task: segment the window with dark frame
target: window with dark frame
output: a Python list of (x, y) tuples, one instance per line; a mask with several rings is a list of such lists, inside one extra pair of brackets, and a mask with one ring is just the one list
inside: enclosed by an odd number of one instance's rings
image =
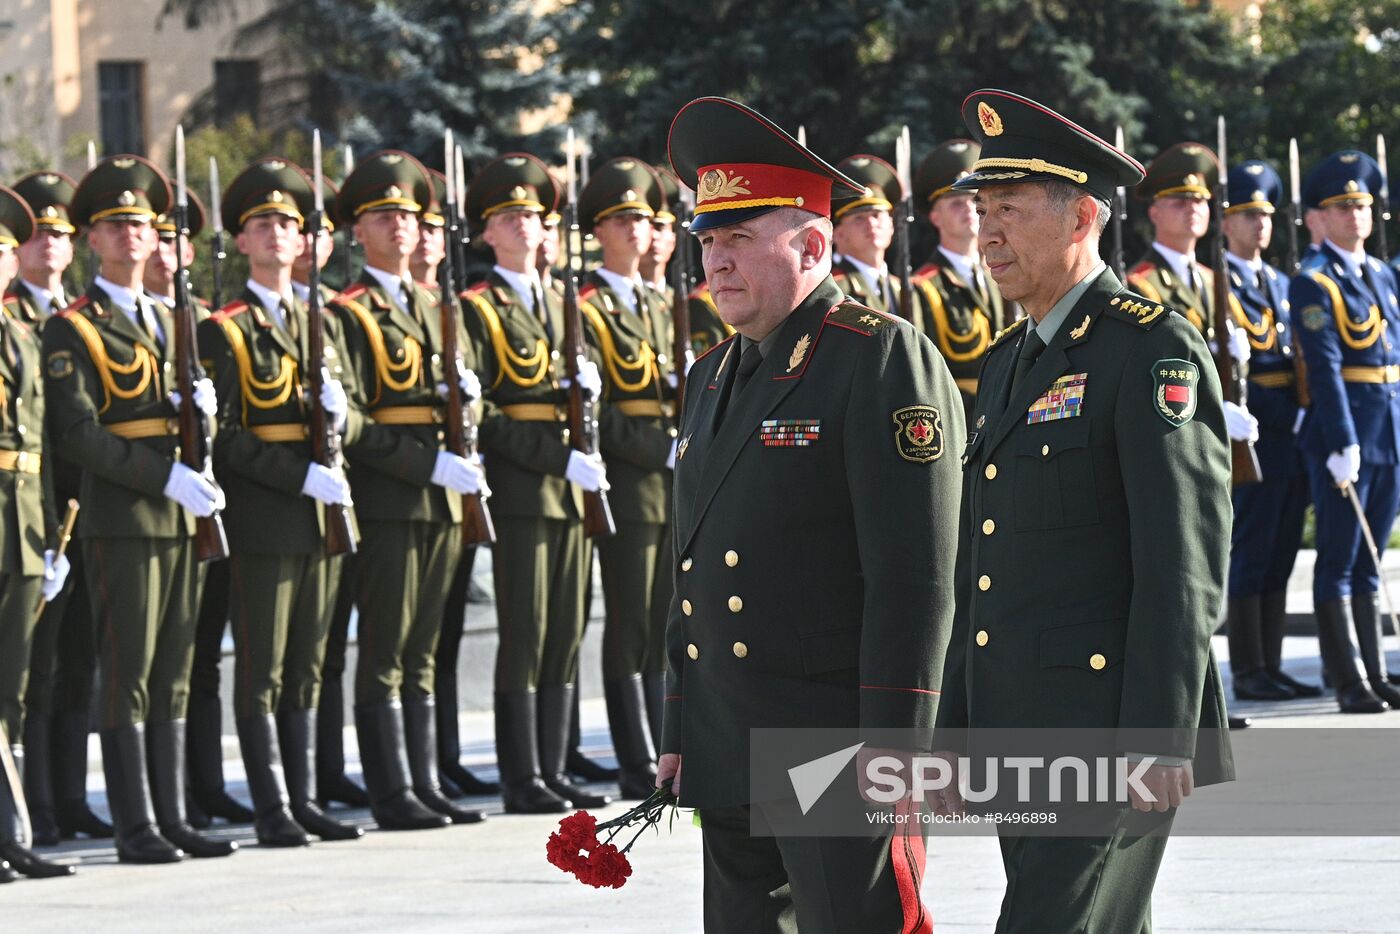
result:
[(145, 155), (144, 63), (137, 61), (107, 61), (98, 63), (99, 115), (102, 151), (109, 154), (126, 153)]
[(246, 115), (257, 123), (260, 100), (260, 64), (257, 60), (241, 59), (226, 59), (214, 61), (215, 120), (221, 127), (240, 115)]

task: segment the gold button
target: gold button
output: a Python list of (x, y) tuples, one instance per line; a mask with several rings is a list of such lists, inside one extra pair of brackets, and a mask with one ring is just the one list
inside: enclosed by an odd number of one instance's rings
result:
[(996, 527), (994, 521), (990, 519), (985, 519), (982, 525), (982, 530), (985, 535), (989, 535), (993, 533)]
[(689, 617), (693, 612), (693, 607), (691, 603), (687, 598), (682, 601), (681, 607), (684, 615)]
[(693, 643), (687, 645), (687, 653), (690, 659), (694, 660), (698, 660), (699, 654), (699, 648)]
[(987, 575), (983, 575), (979, 578), (978, 583), (979, 589), (984, 592), (989, 590), (991, 586), (991, 578)]
[(1042, 446), (1041, 450), (1042, 456), (1048, 456), (1050, 449), (1048, 444)]
[(985, 469), (984, 474), (987, 480), (994, 480), (997, 474), (997, 469), (995, 464), (988, 464)]
[(989, 640), (989, 635), (987, 631), (983, 630), (979, 630), (976, 635), (976, 642), (978, 646), (986, 646)]
[(1089, 661), (1090, 667), (1096, 671), (1104, 669), (1107, 663), (1104, 655), (1096, 653), (1091, 656)]
[(693, 558), (687, 557), (681, 562), (681, 570), (684, 572), (688, 572), (693, 565)]
[(741, 611), (743, 607), (743, 601), (738, 595), (729, 597), (728, 606), (732, 612), (737, 613)]
[(733, 550), (728, 550), (725, 555), (725, 563), (730, 567), (736, 567), (739, 563), (739, 554)]
[(746, 657), (748, 653), (748, 648), (744, 642), (736, 642), (733, 646), (733, 652), (736, 657), (741, 659)]

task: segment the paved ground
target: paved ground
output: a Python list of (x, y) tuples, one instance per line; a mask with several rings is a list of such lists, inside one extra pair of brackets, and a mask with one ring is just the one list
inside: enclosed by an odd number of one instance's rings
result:
[[(555, 819), (496, 815), (483, 825), (409, 834), (371, 832), (363, 840), (292, 851), (262, 850), (245, 827), (226, 830), (246, 847), (228, 860), (188, 862), (174, 867), (130, 867), (117, 864), (111, 847), (94, 844), (69, 845), (56, 851), (61, 858), (81, 858), (80, 876), (71, 880), (17, 883), (0, 889), (0, 932), (118, 931), (440, 931), (509, 934), (566, 930), (608, 932), (699, 931), (701, 886), (698, 830), (684, 820), (656, 838), (644, 838), (632, 852), (634, 875), (621, 891), (598, 891), (583, 886), (546, 864), (543, 846)], [(1170, 844), (1156, 890), (1155, 932), (1393, 932), (1400, 929), (1400, 910), (1391, 887), (1400, 870), (1400, 842), (1393, 838), (1176, 838)], [(924, 894), (942, 933), (991, 931), (1004, 881), (995, 842), (986, 838), (953, 838), (932, 842)], [(1330, 700), (1281, 704), (1234, 705), (1263, 729), (1299, 727), (1400, 727), (1400, 714), (1341, 718)], [(473, 712), (462, 716), (465, 760), (493, 775), (491, 716)], [(1286, 667), (1296, 676), (1318, 681), (1315, 639), (1289, 636)], [(603, 758), (609, 754), (605, 716), (600, 700), (583, 703), (585, 745)], [(227, 773), (237, 795), (247, 798), (237, 760), (227, 762)], [(89, 776), (93, 791), (101, 789), (100, 772)], [(1392, 668), (1400, 668), (1400, 652), (1390, 652)], [(1217, 652), (1225, 659), (1224, 638), (1216, 637)], [(353, 730), (346, 743), (354, 756)]]

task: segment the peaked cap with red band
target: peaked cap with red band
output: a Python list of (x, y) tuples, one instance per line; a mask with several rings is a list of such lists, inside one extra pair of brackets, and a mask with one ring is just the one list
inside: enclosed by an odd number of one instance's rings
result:
[(1001, 90), (983, 89), (968, 95), (961, 108), (965, 124), (982, 149), (971, 173), (953, 182), (953, 190), (971, 190), (994, 185), (1058, 180), (1068, 182), (1107, 202), (1112, 199), (1116, 188), (1134, 186), (1146, 175), (1141, 164), (1109, 143), (1052, 110), (1025, 97)]
[(766, 117), (736, 101), (708, 96), (688, 103), (677, 114), (669, 131), (668, 150), (672, 167), (682, 182), (698, 192), (692, 233), (742, 222), (783, 207), (794, 207), (830, 218), (834, 185), (841, 195), (864, 195), (866, 188), (808, 150)]

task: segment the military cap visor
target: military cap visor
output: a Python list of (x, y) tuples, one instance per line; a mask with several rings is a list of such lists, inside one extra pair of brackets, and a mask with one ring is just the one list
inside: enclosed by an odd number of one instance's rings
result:
[(446, 220), (444, 215), (446, 199), (446, 178), (445, 174), (434, 169), (427, 169), (432, 186), (432, 198), (423, 211), (420, 219), (422, 223), (432, 227), (441, 228), (446, 227)]
[(32, 236), (34, 229), (34, 217), (27, 202), (15, 191), (7, 187), (0, 186), (0, 251), (12, 249), (25, 242)]
[(1227, 195), (1229, 204), (1225, 210), (1226, 214), (1256, 212), (1272, 214), (1283, 195), (1283, 185), (1279, 174), (1268, 163), (1258, 160), (1251, 160), (1232, 167), (1227, 176)]
[(903, 191), (896, 170), (884, 160), (872, 155), (860, 154), (846, 159), (837, 164), (837, 168), (855, 181), (864, 185), (865, 191), (855, 198), (832, 198), (833, 222), (839, 222), (846, 217), (866, 211), (892, 211), (895, 203), (903, 200)]
[(579, 212), (585, 229), (590, 230), (599, 222), (611, 217), (631, 215), (652, 218), (665, 206), (662, 183), (655, 170), (646, 163), (632, 157), (621, 157), (604, 163), (595, 170), (579, 195)]
[(1302, 193), (1305, 206), (1311, 208), (1323, 208), (1336, 204), (1354, 203), (1359, 206), (1371, 205), (1386, 183), (1377, 162), (1368, 154), (1355, 150), (1344, 150), (1332, 155), (1311, 170), (1303, 181)]
[(27, 174), (15, 182), (14, 189), (27, 203), (34, 215), (36, 228), (62, 234), (73, 234), (77, 230), (71, 219), (69, 207), (76, 189), (76, 184), (70, 177), (57, 172), (41, 171)]
[(1109, 201), (1117, 187), (1136, 185), (1145, 175), (1141, 164), (1103, 139), (1039, 103), (1007, 91), (984, 89), (971, 93), (962, 104), (963, 119), (981, 151), (971, 173), (951, 184), (952, 190), (973, 190), (993, 185), (1055, 181), (1067, 182), (1102, 200)]
[(917, 203), (929, 208), (940, 197), (952, 191), (954, 183), (971, 173), (981, 151), (979, 144), (967, 139), (952, 139), (944, 142), (931, 151), (920, 164), (913, 180), (914, 198)]
[(466, 191), (466, 215), (477, 225), (484, 224), (492, 215), (510, 211), (524, 211), (544, 215), (554, 211), (559, 201), (558, 186), (542, 161), (532, 155), (517, 152), (502, 155), (485, 166), (472, 179)]
[[(203, 205), (193, 191), (187, 191), (188, 205), (186, 223), (186, 236), (193, 238), (203, 231), (206, 222), (206, 213)], [(173, 240), (176, 236), (175, 208), (173, 204), (168, 211), (159, 215), (153, 223), (160, 240)]]
[(864, 195), (864, 187), (798, 143), (795, 139), (765, 117), (735, 100), (708, 96), (690, 102), (678, 112), (669, 131), (668, 150), (671, 165), (681, 182), (696, 189), (697, 197), (692, 233), (739, 223), (783, 207), (793, 207), (830, 218), (834, 187), (837, 194)]
[(410, 154), (396, 150), (385, 150), (374, 154), (361, 161), (343, 183), (337, 203), (341, 219), (351, 224), (366, 212), (398, 210), (418, 214), (432, 201), (432, 186), (426, 169)]
[(78, 227), (89, 226), (103, 220), (122, 221), (153, 221), (170, 208), (173, 198), (169, 181), (157, 167), (144, 158), (133, 155), (120, 155), (105, 158), (86, 174), (78, 185), (69, 208), (71, 218)]
[(221, 199), (222, 216), (232, 232), (239, 233), (248, 221), (258, 216), (277, 215), (288, 217), (302, 225), (314, 207), (314, 194), (311, 181), (300, 167), (284, 159), (274, 157), (257, 160), (242, 171), (226, 187)]

